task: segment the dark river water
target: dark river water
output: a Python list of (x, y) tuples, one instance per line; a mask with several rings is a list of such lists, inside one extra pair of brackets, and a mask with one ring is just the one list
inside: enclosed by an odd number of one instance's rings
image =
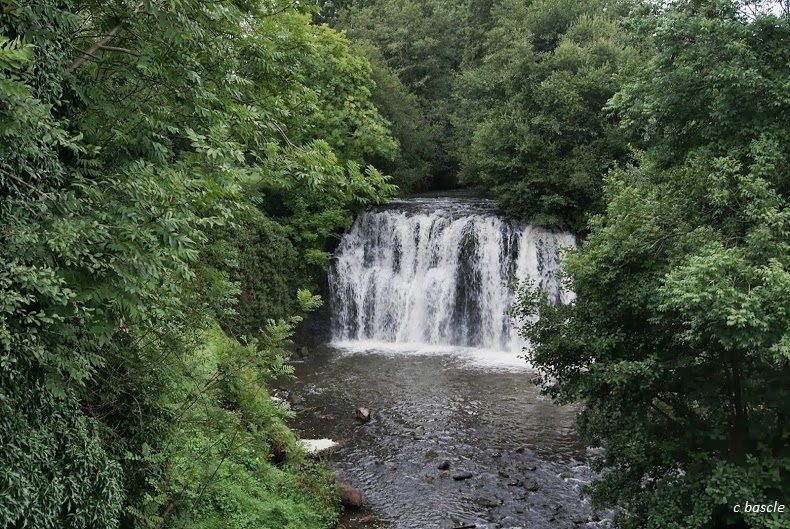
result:
[[(471, 527), (482, 528), (581, 528), (608, 527), (607, 520), (601, 522), (579, 490), (593, 476), (584, 462), (586, 451), (573, 432), (576, 409), (553, 405), (531, 382), (532, 375), (519, 360), (486, 362), (485, 352), (468, 350), (457, 353), (422, 351), (419, 355), (402, 351), (385, 354), (362, 349), (354, 352), (326, 348), (313, 350), (305, 361), (295, 364), (297, 379), (285, 383), (298, 414), (291, 424), (305, 438), (330, 438), (343, 444), (325, 456), (332, 471), (364, 492), (366, 509), (346, 514), (344, 527), (373, 527), (406, 529)], [(363, 424), (354, 417), (357, 406), (369, 407), (373, 417)], [(462, 472), (472, 473), (468, 479), (456, 480)], [(439, 469), (447, 461), (450, 469)]]

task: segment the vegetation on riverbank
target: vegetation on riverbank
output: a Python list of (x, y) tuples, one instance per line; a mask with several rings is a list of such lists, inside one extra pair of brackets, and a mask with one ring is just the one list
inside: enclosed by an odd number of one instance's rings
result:
[(191, 527), (330, 528), (338, 514), (336, 491), (325, 470), (306, 460), (283, 420), (289, 411), (270, 402), (265, 381), (285, 373), (290, 335), (300, 316), (320, 303), (306, 291), (327, 258), (327, 245), (349, 225), (354, 209), (385, 199), (395, 190), (369, 162), (393, 156), (397, 146), (371, 99), (371, 68), (336, 31), (310, 23), (310, 10), (287, 2), (178, 0), (170, 2), (40, 1), (3, 0), (0, 15), (0, 240), (0, 528)]
[(651, 53), (607, 104), (634, 146), (641, 150), (636, 161), (609, 172), (604, 185), (605, 210), (589, 221), (590, 234), (566, 262), (569, 285), (580, 298), (566, 307), (538, 303), (539, 293), (524, 291), (521, 314), (541, 316), (524, 331), (534, 346), (530, 360), (541, 368), (543, 388), (562, 402), (583, 401), (586, 407), (578, 425), (583, 437), (605, 449), (595, 463), (604, 476), (590, 489), (599, 505), (618, 506), (617, 528), (662, 528), (790, 527), (786, 513), (736, 513), (736, 504), (785, 502), (790, 495), (790, 269), (790, 157), (790, 14), (750, 14), (743, 3), (719, 2), (678, 2), (664, 10), (643, 8), (634, 20), (635, 35)]

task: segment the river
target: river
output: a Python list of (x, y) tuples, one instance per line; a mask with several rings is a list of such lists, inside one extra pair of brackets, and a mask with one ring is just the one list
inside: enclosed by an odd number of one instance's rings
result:
[[(328, 345), (312, 349), (304, 360), (295, 364), (297, 377), (285, 387), (299, 414), (292, 425), (305, 438), (331, 438), (342, 444), (326, 456), (330, 468), (365, 494), (366, 510), (347, 514), (343, 525), (405, 529), (470, 527), (483, 528), (520, 528), (607, 527), (609, 522), (594, 513), (580, 489), (593, 475), (584, 462), (587, 452), (572, 430), (577, 410), (552, 404), (532, 382), (534, 372), (522, 356), (524, 344), (507, 312), (513, 301), (512, 280), (530, 279), (557, 302), (570, 302), (574, 294), (563, 290), (558, 274), (562, 246), (573, 246), (573, 237), (528, 227), (497, 215), (489, 201), (451, 197), (400, 200), (362, 214), (340, 244), (329, 276), (332, 337)], [(369, 407), (373, 416), (368, 423), (357, 421), (354, 410), (359, 406)]]

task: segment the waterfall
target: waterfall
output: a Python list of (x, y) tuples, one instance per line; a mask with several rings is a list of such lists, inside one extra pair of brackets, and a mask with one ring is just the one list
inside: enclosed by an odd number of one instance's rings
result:
[(477, 199), (435, 198), (392, 201), (386, 206), (363, 213), (340, 242), (329, 276), (332, 337), (335, 343), (361, 342), (472, 347), (497, 351), (520, 352), (524, 344), (515, 329), (509, 311), (514, 301), (513, 280), (532, 279), (554, 302), (569, 302), (574, 295), (564, 289), (558, 278), (561, 248), (575, 245), (574, 236), (539, 229), (495, 214), (491, 201)]

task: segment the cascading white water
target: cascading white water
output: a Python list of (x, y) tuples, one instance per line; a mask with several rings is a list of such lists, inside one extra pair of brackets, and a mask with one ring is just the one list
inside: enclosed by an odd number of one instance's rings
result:
[(392, 201), (388, 206), (363, 213), (340, 242), (329, 278), (333, 342), (340, 343), (358, 341), (397, 344), (463, 346), (518, 353), (524, 345), (514, 328), (509, 310), (514, 300), (513, 280), (531, 279), (556, 302), (569, 302), (574, 295), (564, 289), (558, 278), (561, 248), (575, 245), (573, 236), (532, 227), (494, 214), (491, 202), (478, 199), (434, 198)]

